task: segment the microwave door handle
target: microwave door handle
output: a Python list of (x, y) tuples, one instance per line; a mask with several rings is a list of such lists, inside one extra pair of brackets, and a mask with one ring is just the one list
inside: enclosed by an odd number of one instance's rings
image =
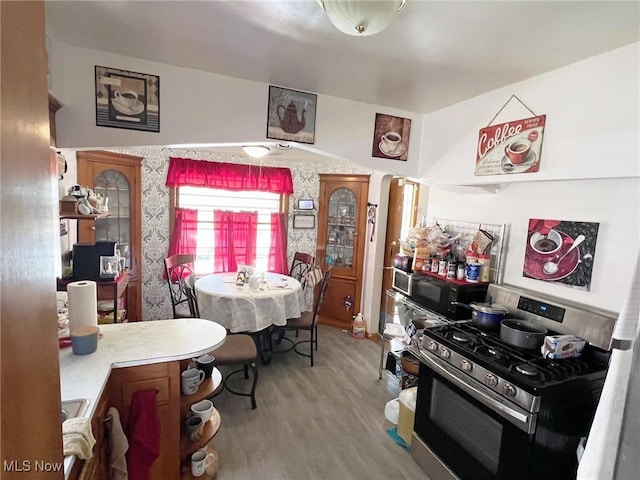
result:
[(535, 416), (527, 413), (522, 413), (492, 398), (478, 388), (471, 384), (464, 381), (424, 353), (421, 353), (421, 358), (428, 363), (431, 368), (435, 371), (453, 383), (458, 387), (486, 406), (510, 421), (514, 425), (528, 434), (534, 433), (536, 424), (535, 420)]

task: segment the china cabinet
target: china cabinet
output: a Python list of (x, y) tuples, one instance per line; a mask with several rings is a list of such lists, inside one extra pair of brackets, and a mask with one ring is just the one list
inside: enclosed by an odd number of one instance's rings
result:
[(99, 216), (91, 222), (78, 222), (78, 243), (93, 243), (97, 241), (117, 241), (120, 255), (125, 259), (124, 266), (129, 272), (127, 299), (127, 321), (141, 321), (141, 168), (142, 158), (133, 156), (104, 151), (85, 151), (77, 153), (77, 178), (79, 184), (91, 188), (95, 194), (101, 195), (109, 212), (109, 216)]
[(343, 328), (350, 328), (352, 319), (361, 309), (360, 300), (362, 288), (362, 277), (365, 242), (369, 175), (344, 175), (320, 174), (320, 186), (318, 220), (318, 232), (316, 260), (325, 269), (330, 265), (334, 266), (333, 274), (321, 310), (321, 323), (329, 324)]

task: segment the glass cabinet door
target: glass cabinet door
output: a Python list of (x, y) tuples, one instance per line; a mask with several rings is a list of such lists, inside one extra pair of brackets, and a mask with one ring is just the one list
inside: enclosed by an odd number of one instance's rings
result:
[(130, 249), (131, 228), (130, 219), (130, 208), (131, 186), (127, 177), (117, 170), (104, 170), (97, 175), (94, 180), (94, 192), (104, 197), (110, 216), (95, 219), (95, 241), (116, 241), (121, 257), (124, 261), (124, 267), (130, 268), (131, 264)]
[(337, 267), (351, 268), (354, 262), (354, 255), (356, 243), (357, 197), (349, 188), (338, 188), (330, 194), (328, 205), (327, 228), (326, 253), (325, 264)]

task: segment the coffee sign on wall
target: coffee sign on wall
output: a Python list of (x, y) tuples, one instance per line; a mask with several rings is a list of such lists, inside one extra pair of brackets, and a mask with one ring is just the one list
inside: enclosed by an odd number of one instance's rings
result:
[(546, 115), (542, 115), (495, 125), (491, 125), (480, 130), (478, 139), (475, 172), (475, 176), (527, 173), (538, 172), (540, 159)]

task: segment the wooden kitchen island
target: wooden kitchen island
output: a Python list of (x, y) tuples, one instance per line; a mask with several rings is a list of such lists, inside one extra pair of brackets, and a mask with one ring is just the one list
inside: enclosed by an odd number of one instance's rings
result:
[[(118, 409), (125, 432), (128, 418), (128, 411), (132, 396), (138, 390), (155, 389), (160, 429), (160, 454), (151, 468), (151, 478), (180, 478), (188, 461), (188, 455), (183, 455), (185, 440), (181, 431), (185, 406), (209, 396), (221, 386), (221, 376), (217, 368), (209, 381), (204, 381), (195, 395), (185, 396), (181, 394), (180, 374), (189, 359), (214, 350), (224, 342), (227, 331), (217, 323), (206, 320), (190, 318), (120, 324), (100, 325), (102, 337), (99, 341), (97, 351), (89, 355), (75, 356), (69, 347), (60, 351), (60, 372), (62, 400), (86, 399), (90, 402), (84, 416), (91, 418), (93, 435), (96, 439), (92, 458), (84, 461), (71, 456), (64, 457), (65, 478), (109, 480), (108, 438), (106, 425), (108, 408), (113, 407)], [(220, 421), (211, 425), (204, 431), (209, 438), (202, 438), (200, 443), (206, 444), (217, 432)]]

